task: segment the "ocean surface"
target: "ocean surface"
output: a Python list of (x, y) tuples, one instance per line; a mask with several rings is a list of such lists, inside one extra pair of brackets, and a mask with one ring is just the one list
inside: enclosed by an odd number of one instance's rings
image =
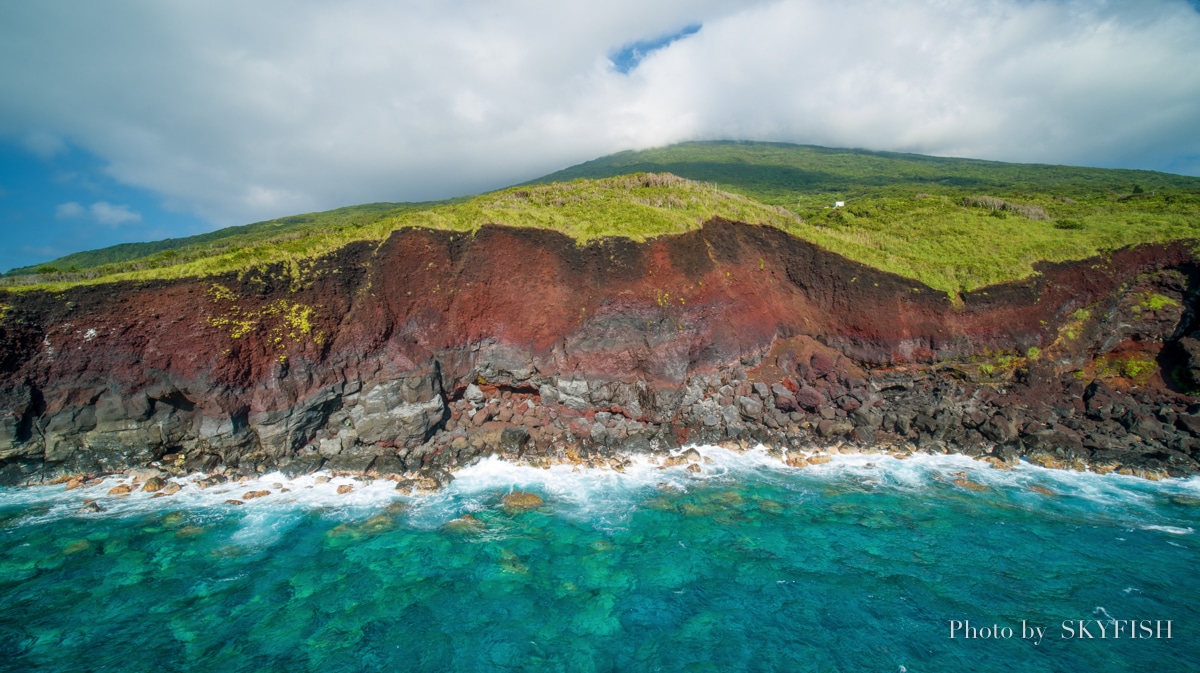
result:
[[(698, 447), (711, 460), (700, 475), (639, 461), (624, 474), (559, 466), (546, 471), (489, 460), (459, 473), (450, 488), (432, 496), (404, 497), (383, 480), (337, 495), (340, 478), (318, 485), (311, 475), (273, 488), (278, 476), (153, 499), (144, 492), (121, 499), (105, 494), (118, 480), (69, 492), (58, 486), (0, 490), (0, 671), (789, 671), (852, 672), (1001, 671), (1197, 671), (1200, 662), (1200, 480), (1152, 482), (1130, 477), (1053, 471), (1025, 465), (1008, 473), (962, 457), (841, 456), (825, 465), (795, 471), (755, 450), (741, 455), (714, 447)], [(513, 488), (538, 493), (545, 506), (521, 513), (504, 511), (500, 499)], [(273, 493), (237, 507), (224, 502), (261, 487)], [(80, 512), (84, 498), (96, 498), (107, 511)]]

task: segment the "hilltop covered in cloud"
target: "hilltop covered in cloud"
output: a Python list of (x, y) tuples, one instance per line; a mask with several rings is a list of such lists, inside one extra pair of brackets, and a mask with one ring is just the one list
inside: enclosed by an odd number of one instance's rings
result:
[(352, 203), (431, 199), (495, 188), (614, 151), (706, 138), (760, 139), (1020, 161), (1146, 168), (1197, 174), (1200, 166), (1200, 12), (1183, 0), (1130, 3), (1022, 2), (1002, 0), (980, 3), (785, 0), (778, 2), (613, 2), (600, 6), (557, 3), (212, 2), (195, 5), (43, 2), (0, 9), (0, 135), (45, 157), (75, 146), (100, 158), (115, 181), (149, 190), (174, 207), (223, 226)]

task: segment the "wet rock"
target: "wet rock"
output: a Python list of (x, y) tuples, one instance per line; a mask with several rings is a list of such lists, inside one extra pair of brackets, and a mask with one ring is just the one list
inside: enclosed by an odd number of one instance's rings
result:
[(362, 475), (366, 474), (375, 458), (372, 454), (359, 453), (361, 454), (348, 454), (339, 455), (327, 460), (323, 467), (335, 475), (342, 474)]
[(318, 454), (307, 454), (297, 456), (280, 468), (280, 472), (290, 479), (294, 479), (300, 476), (313, 473), (321, 469), (325, 459)]
[(789, 453), (784, 463), (791, 467), (798, 468), (806, 467), (810, 464), (803, 455), (794, 453)]
[(453, 475), (447, 472), (431, 472), (417, 476), (413, 481), (417, 494), (430, 494), (435, 493), (453, 481)]
[(470, 514), (466, 514), (445, 524), (445, 530), (458, 533), (474, 533), (486, 529), (486, 524), (482, 521)]
[(874, 430), (868, 426), (854, 427), (848, 434), (849, 438), (856, 443), (864, 445), (870, 445), (875, 443), (876, 437)]
[(227, 483), (230, 480), (225, 476), (217, 473), (195, 483), (202, 490), (221, 484)]
[(90, 499), (85, 499), (80, 509), (81, 512), (90, 513), (97, 513), (105, 511), (105, 508), (100, 505), (96, 500)]
[(972, 481), (964, 476), (965, 477), (959, 477), (953, 480), (953, 483), (961, 487), (974, 491), (984, 491), (988, 490), (988, 487), (982, 484)]
[(188, 472), (195, 472), (208, 473), (213, 471), (220, 463), (220, 457), (209, 454), (200, 454), (187, 459), (184, 464), (184, 470)]
[(235, 499), (229, 499), (224, 502), (227, 504), (235, 506), (240, 506), (245, 505), (243, 501)]
[(119, 496), (125, 496), (130, 494), (132, 490), (131, 486), (127, 484), (119, 484), (108, 491), (108, 495)]
[(826, 438), (843, 436), (854, 430), (854, 426), (848, 422), (844, 421), (837, 421), (824, 419), (817, 424), (818, 434), (822, 437)]
[(125, 473), (136, 481), (147, 481), (156, 478), (161, 479), (170, 476), (165, 472), (156, 468), (132, 468)]
[(1028, 451), (1042, 452), (1066, 459), (1074, 458), (1085, 459), (1089, 456), (1089, 452), (1085, 450), (1080, 439), (1072, 434), (1052, 429), (1039, 431), (1023, 439)]
[(173, 495), (179, 492), (183, 488), (177, 483), (172, 481), (166, 483), (161, 492), (164, 495), (168, 496)]
[(993, 441), (1000, 444), (1006, 444), (1015, 440), (1019, 435), (1017, 427), (1015, 422), (1001, 415), (997, 414), (992, 417), (988, 422), (980, 426), (979, 430), (984, 436)]
[(160, 491), (164, 489), (166, 485), (166, 482), (162, 477), (155, 476), (148, 479), (143, 486), (141, 490), (143, 491), (152, 493)]
[(502, 506), (506, 514), (512, 515), (531, 510), (541, 507), (544, 503), (543, 499), (536, 494), (524, 491), (513, 491), (502, 497)]
[(268, 490), (257, 490), (255, 491), (249, 491), (243, 494), (242, 500), (250, 500), (259, 498), (271, 495), (271, 492)]
[(518, 426), (514, 427), (509, 426), (503, 430), (500, 437), (500, 446), (502, 451), (513, 454), (521, 455), (525, 449), (530, 439), (530, 434), (527, 428)]
[(682, 458), (689, 462), (695, 463), (701, 461), (701, 455), (696, 448), (689, 448), (682, 454)]
[(337, 487), (337, 494), (342, 495), (350, 493), (354, 490), (354, 486), (350, 484), (342, 484)]
[(403, 474), (405, 470), (403, 462), (397, 456), (390, 454), (385, 454), (375, 458), (370, 467), (369, 473), (379, 478), (388, 478), (397, 475)]
[(86, 479), (83, 477), (74, 477), (67, 481), (64, 490), (73, 490), (82, 487), (85, 483)]

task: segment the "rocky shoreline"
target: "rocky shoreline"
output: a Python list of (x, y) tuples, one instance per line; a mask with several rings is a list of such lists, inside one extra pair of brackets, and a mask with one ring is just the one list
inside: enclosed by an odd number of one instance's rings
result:
[[(364, 452), (345, 446), (347, 433), (317, 441), (286, 461), (228, 465), (212, 453), (168, 453), (137, 467), (115, 472), (133, 477), (133, 488), (173, 495), (179, 484), (163, 480), (202, 473), (198, 488), (259, 478), (277, 470), (290, 479), (321, 471), (334, 475), (393, 480), (401, 492), (433, 492), (451, 481), (454, 471), (492, 455), (540, 468), (562, 465), (623, 471), (631, 455), (648, 455), (665, 467), (684, 464), (700, 472), (700, 455), (689, 444), (712, 444), (740, 452), (759, 445), (790, 467), (824, 464), (836, 453), (886, 454), (900, 459), (916, 454), (960, 454), (988, 462), (996, 469), (1009, 469), (1023, 459), (1042, 467), (1130, 475), (1154, 480), (1200, 474), (1200, 406), (1185, 396), (1158, 396), (1118, 391), (1101, 381), (1065, 383), (1061, 395), (1045, 404), (1029, 403), (1029, 389), (1007, 390), (975, 385), (935, 372), (894, 370), (868, 374), (865, 378), (816, 354), (810, 360), (807, 378), (768, 385), (751, 379), (756, 370), (735, 369), (726, 376), (698, 377), (686, 388), (681, 416), (691, 422), (659, 424), (641, 422), (618, 412), (581, 408), (576, 399), (589, 393), (585, 385), (554, 387), (547, 384), (537, 393), (468, 384), (461, 397), (449, 402), (446, 420), (426, 442), (408, 449)], [(105, 477), (104, 473), (61, 473), (49, 481), (75, 487)]]
[[(1040, 267), (1034, 278), (949, 298), (902, 278), (865, 267), (769, 228), (714, 221), (698, 232), (646, 242), (610, 241), (584, 247), (552, 232), (491, 227), (464, 241), (447, 232), (404, 230), (378, 246), (352, 246), (297, 271), (275, 267), (235, 276), (0, 295), (0, 485), (44, 484), (150, 467), (171, 476), (205, 472), (234, 480), (276, 471), (390, 476), (432, 489), (459, 468), (490, 455), (541, 466), (561, 463), (619, 469), (629, 454), (669, 455), (691, 444), (761, 445), (796, 464), (837, 451), (961, 453), (1007, 467), (1022, 459), (1048, 467), (1131, 474), (1154, 479), (1200, 473), (1200, 400), (1189, 392), (1200, 380), (1199, 273), (1187, 243), (1133, 248), (1092, 260)], [(538, 273), (512, 273), (534, 264)]]

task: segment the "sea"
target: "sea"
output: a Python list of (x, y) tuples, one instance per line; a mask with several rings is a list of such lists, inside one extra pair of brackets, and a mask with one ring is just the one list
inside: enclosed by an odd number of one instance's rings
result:
[[(740, 452), (700, 445), (701, 473), (639, 457), (623, 472), (558, 465), (545, 470), (490, 458), (461, 471), (444, 491), (422, 496), (398, 493), (393, 482), (272, 476), (155, 498), (141, 491), (120, 499), (107, 493), (121, 478), (69, 491), (61, 485), (0, 489), (0, 671), (314, 671), (549, 671), (572, 673), (623, 671), (1009, 672), (1200, 671), (1200, 479), (1164, 480), (1050, 470), (1024, 464), (1006, 472), (962, 456), (841, 455), (822, 465), (794, 470), (760, 449)], [(506, 509), (503, 496), (518, 490), (541, 496), (540, 508)], [(84, 499), (95, 499), (104, 511), (82, 509)], [(244, 501), (256, 489), (271, 494)]]

